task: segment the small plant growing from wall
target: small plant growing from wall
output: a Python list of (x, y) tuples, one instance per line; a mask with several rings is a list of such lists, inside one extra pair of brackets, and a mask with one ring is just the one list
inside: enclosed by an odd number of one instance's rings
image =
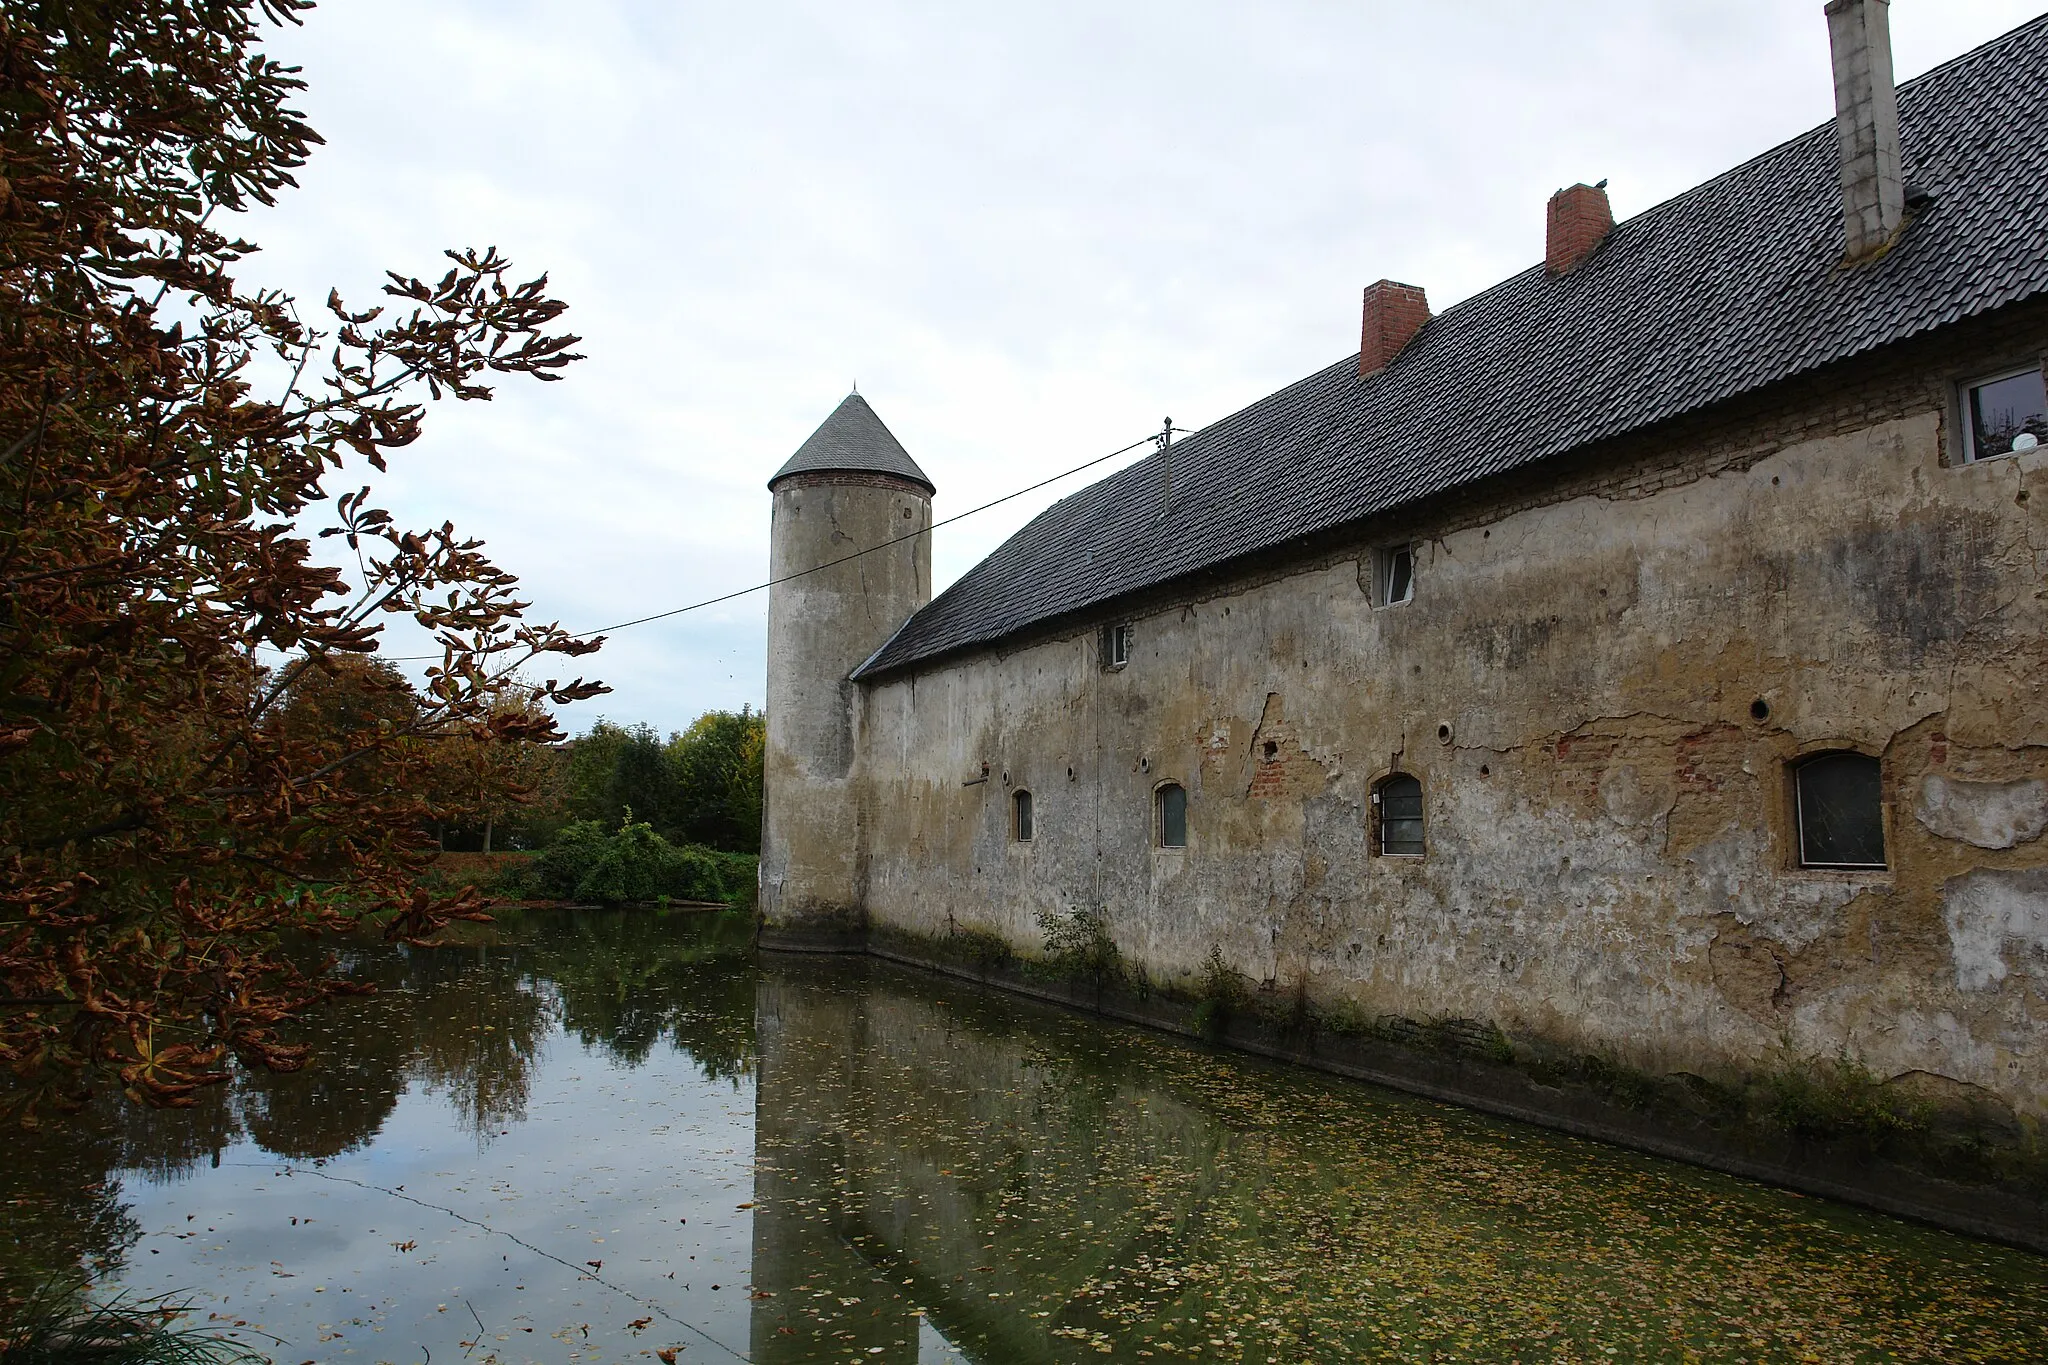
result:
[(1232, 1013), (1246, 1007), (1251, 1001), (1251, 994), (1244, 976), (1224, 960), (1219, 944), (1212, 947), (1202, 968), (1197, 989), (1198, 999), (1193, 1020), (1197, 1033), (1212, 1041), (1219, 1039)]
[(1931, 1105), (1900, 1094), (1846, 1053), (1831, 1058), (1796, 1058), (1789, 1046), (1783, 1048), (1786, 1060), (1761, 1074), (1755, 1087), (1754, 1108), (1771, 1123), (1800, 1137), (1855, 1138), (1881, 1147), (1889, 1140), (1918, 1135), (1930, 1126)]
[(1008, 965), (1014, 956), (1010, 944), (998, 933), (985, 927), (956, 924), (949, 915), (946, 936), (939, 942), (945, 957), (969, 965), (985, 975)]
[(1105, 983), (1120, 979), (1124, 973), (1121, 955), (1109, 931), (1106, 913), (1102, 909), (1077, 906), (1065, 911), (1048, 910), (1038, 913), (1037, 922), (1044, 937), (1044, 962), (1054, 975)]

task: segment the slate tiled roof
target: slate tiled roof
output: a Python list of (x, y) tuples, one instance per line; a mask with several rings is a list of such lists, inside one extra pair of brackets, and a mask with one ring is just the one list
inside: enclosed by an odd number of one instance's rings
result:
[(891, 474), (917, 482), (932, 491), (933, 484), (857, 391), (848, 396), (769, 481), (770, 487), (786, 476), (799, 473), (830, 472), (859, 472)]
[(1898, 88), (1906, 182), (1934, 196), (1887, 256), (1844, 270), (1837, 142), (1832, 121), (1618, 226), (1576, 272), (1553, 280), (1538, 264), (1433, 319), (1391, 366), (1362, 381), (1347, 358), (1173, 445), (1173, 510), (1164, 514), (1157, 455), (1110, 476), (1047, 509), (917, 614), (859, 672), (867, 678), (1001, 638), (1200, 571), (1215, 569), (1576, 448), (1653, 425), (1954, 322), (2048, 293), (2048, 15)]

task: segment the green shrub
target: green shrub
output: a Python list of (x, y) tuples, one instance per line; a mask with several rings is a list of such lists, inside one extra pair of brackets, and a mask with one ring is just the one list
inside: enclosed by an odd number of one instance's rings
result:
[(694, 845), (673, 846), (645, 823), (635, 823), (629, 818), (609, 834), (595, 820), (571, 823), (534, 862), (533, 880), (542, 894), (557, 899), (606, 903), (653, 902), (662, 898), (743, 904), (752, 897), (756, 860), (752, 855), (724, 853)]
[(1011, 946), (1002, 936), (992, 930), (977, 926), (950, 925), (946, 936), (938, 943), (942, 956), (971, 965), (985, 973), (1007, 966), (1015, 955)]
[(1244, 976), (1224, 960), (1220, 945), (1215, 945), (1203, 965), (1196, 989), (1198, 998), (1192, 1022), (1199, 1035), (1212, 1041), (1219, 1040), (1232, 1014), (1252, 1004), (1252, 995)]
[(1814, 1058), (1790, 1061), (1764, 1073), (1758, 1080), (1760, 1111), (1770, 1122), (1802, 1137), (1851, 1136), (1877, 1140), (1918, 1133), (1928, 1127), (1930, 1106), (1902, 1099), (1879, 1077), (1845, 1054), (1832, 1059)]
[(576, 821), (565, 827), (534, 861), (533, 874), (538, 890), (545, 896), (556, 899), (573, 899), (584, 876), (596, 861), (609, 837), (598, 821)]
[(1045, 962), (1055, 974), (1102, 982), (1116, 980), (1124, 974), (1119, 951), (1109, 932), (1106, 914), (1100, 910), (1076, 907), (1066, 912), (1042, 911), (1036, 918), (1044, 937)]

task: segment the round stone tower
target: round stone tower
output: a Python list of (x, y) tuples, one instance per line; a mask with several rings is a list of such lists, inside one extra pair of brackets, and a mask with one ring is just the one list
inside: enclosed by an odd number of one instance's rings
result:
[(933, 484), (857, 392), (847, 397), (769, 482), (773, 503), (769, 616), (764, 811), (760, 883), (764, 943), (797, 947), (855, 947), (864, 931), (858, 749), (861, 724), (860, 689), (849, 676), (931, 597), (930, 523)]

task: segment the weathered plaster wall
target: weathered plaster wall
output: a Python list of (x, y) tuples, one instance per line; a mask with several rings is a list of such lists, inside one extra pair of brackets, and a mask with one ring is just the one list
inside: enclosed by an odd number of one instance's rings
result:
[(855, 474), (808, 474), (785, 478), (775, 485), (771, 556), (765, 761), (766, 789), (760, 885), (762, 911), (771, 925), (857, 922), (859, 897), (858, 822), (854, 819), (857, 688), (848, 678), (930, 595), (930, 537), (912, 534), (930, 528), (930, 497), (905, 480)]
[[(1039, 911), (1101, 907), (1123, 954), (1157, 979), (1192, 981), (1212, 948), (1255, 982), (1377, 1014), (1488, 1019), (1512, 1035), (1609, 1055), (1645, 1069), (1726, 1074), (1769, 1064), (1782, 1041), (1804, 1057), (1847, 1053), (1878, 1073), (2041, 1117), (2048, 1107), (2048, 554), (2048, 451), (1955, 468), (1945, 463), (1945, 384), (1924, 378), (1879, 394), (1832, 394), (1701, 461), (1665, 451), (1551, 500), (1394, 529), (1379, 540), (1422, 539), (1414, 601), (1375, 609), (1365, 588), (1370, 546), (1136, 617), (1131, 663), (1102, 670), (1093, 628), (864, 688), (860, 764), (868, 805), (863, 899), (871, 923), (922, 934), (981, 927), (1034, 951)], [(1889, 872), (1816, 872), (1795, 866), (1788, 762), (1829, 747), (1883, 757)], [(1370, 788), (1394, 768), (1423, 780), (1430, 852), (1420, 861), (1372, 856), (1367, 830)], [(1189, 789), (1189, 847), (1154, 848), (1151, 790), (1165, 779)], [(1009, 839), (1009, 793), (1034, 793), (1036, 839)]]

